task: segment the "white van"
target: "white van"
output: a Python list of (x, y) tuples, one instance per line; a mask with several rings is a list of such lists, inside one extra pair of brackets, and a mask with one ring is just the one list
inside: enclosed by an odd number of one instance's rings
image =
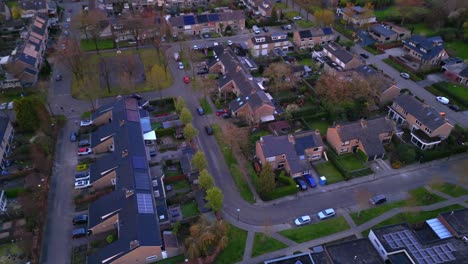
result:
[(252, 31), (256, 34), (260, 34), (260, 30), (255, 24), (252, 28)]

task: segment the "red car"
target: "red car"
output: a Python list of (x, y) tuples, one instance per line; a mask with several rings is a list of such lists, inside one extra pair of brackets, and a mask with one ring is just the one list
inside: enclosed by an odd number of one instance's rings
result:
[(183, 79), (184, 83), (186, 83), (186, 84), (190, 83), (190, 78), (187, 76), (186, 75)]
[(216, 110), (216, 116), (221, 116), (229, 112), (228, 111), (227, 109), (223, 109), (221, 110)]

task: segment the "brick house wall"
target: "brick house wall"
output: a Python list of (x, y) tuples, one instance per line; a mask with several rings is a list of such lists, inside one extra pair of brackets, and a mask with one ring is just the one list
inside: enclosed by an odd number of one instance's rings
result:
[(103, 176), (99, 179), (93, 182), (92, 183), (93, 189), (102, 189), (108, 187), (112, 185), (112, 179), (116, 179), (116, 177), (117, 175), (115, 170), (114, 170)]
[(94, 235), (110, 231), (116, 228), (115, 225), (118, 221), (118, 214), (116, 214), (112, 216), (103, 221), (95, 226), (89, 228), (92, 232), (93, 236)]
[(161, 247), (159, 246), (139, 246), (130, 252), (110, 263), (115, 264), (126, 264), (130, 263), (137, 264), (144, 264), (151, 263), (153, 262), (146, 259), (148, 258), (155, 257), (157, 258), (152, 261), (161, 260), (162, 258), (162, 254)]

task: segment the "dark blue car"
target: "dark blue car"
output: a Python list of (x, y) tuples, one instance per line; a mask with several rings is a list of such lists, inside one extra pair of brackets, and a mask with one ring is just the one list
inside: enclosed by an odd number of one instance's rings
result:
[(310, 174), (307, 174), (303, 175), (304, 178), (307, 183), (311, 188), (315, 188), (317, 186), (315, 181), (313, 177)]
[(300, 190), (303, 191), (307, 190), (307, 186), (305, 182), (302, 178), (295, 178), (296, 183), (299, 187)]

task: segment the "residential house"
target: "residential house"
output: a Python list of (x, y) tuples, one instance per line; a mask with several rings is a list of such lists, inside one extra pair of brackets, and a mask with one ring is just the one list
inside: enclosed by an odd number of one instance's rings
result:
[(381, 71), (377, 71), (371, 67), (367, 65), (362, 65), (350, 71), (356, 73), (360, 76), (368, 80), (374, 89), (373, 94), (375, 102), (380, 106), (383, 106), (388, 103), (392, 101), (399, 95), (401, 90), (397, 85), (395, 81), (387, 75)]
[(268, 124), (268, 128), (272, 134), (277, 136), (280, 135), (286, 135), (290, 133), (291, 131), (291, 125), (286, 121), (282, 120), (280, 121), (272, 122)]
[(405, 127), (411, 130), (411, 142), (422, 150), (427, 149), (431, 149), (435, 147), (448, 137), (453, 129), (454, 125), (447, 121), (445, 117), (431, 106), (421, 102), (412, 96), (406, 94), (402, 94), (395, 99), (393, 103), (389, 108), (388, 116), (395, 121), (398, 127)]
[(344, 20), (355, 25), (360, 26), (376, 22), (376, 18), (373, 11), (365, 7), (356, 6), (352, 6), (350, 7), (346, 7), (342, 9), (340, 8), (337, 9), (337, 14), (342, 16)]
[(2, 139), (0, 143), (0, 156), (1, 160), (0, 164), (2, 169), (4, 169), (9, 165), (9, 161), (8, 158), (12, 152), (12, 149), (10, 144), (13, 142), (14, 136), (14, 129), (9, 118), (5, 117), (0, 117), (0, 138)]
[(331, 42), (336, 40), (336, 35), (331, 27), (325, 27), (323, 28), (315, 28), (297, 31), (293, 32), (293, 41), (296, 47), (298, 47), (301, 49), (312, 48), (317, 45), (324, 45)]
[(455, 230), (462, 230), (466, 235), (468, 226), (466, 220), (468, 216), (468, 209), (463, 209), (441, 214), (436, 218), (426, 220), (422, 226), (417, 230), (413, 229), (409, 224), (403, 223), (371, 229), (368, 238), (382, 259), (390, 263), (465, 263), (468, 258), (468, 253), (466, 246), (467, 237), (457, 237)]
[(309, 76), (312, 72), (312, 70), (309, 66), (305, 65), (291, 65), (291, 68), (292, 72), (296, 77), (301, 78)]
[(367, 157), (368, 161), (384, 158), (385, 154), (384, 144), (390, 143), (391, 139), (395, 132), (395, 125), (392, 120), (386, 117), (380, 117), (372, 119), (362, 119), (359, 121), (343, 124), (337, 124), (328, 128), (327, 131), (327, 141), (337, 154), (355, 153), (360, 149)]
[(265, 56), (271, 53), (275, 49), (279, 49), (283, 51), (288, 51), (291, 44), (287, 35), (285, 32), (280, 32), (276, 33), (273, 33), (269, 35), (264, 35), (254, 36), (248, 40), (248, 46), (251, 53), (254, 57)]
[(21, 40), (18, 44), (16, 49), (12, 53), (7, 62), (4, 66), (7, 73), (11, 74), (14, 78), (19, 79), (24, 86), (29, 86), (33, 84), (37, 81), (38, 74), (42, 65), (48, 39), (48, 27), (49, 27), (47, 14), (42, 13), (38, 13), (30, 25), (27, 31), (21, 34)]
[(311, 173), (312, 168), (310, 162), (312, 161), (321, 159), (325, 148), (321, 137), (319, 131), (304, 131), (298, 133), (279, 136), (270, 135), (261, 137), (259, 141), (256, 142), (256, 156), (262, 165), (268, 163), (272, 166), (273, 169), (284, 169), (293, 178)]
[[(148, 263), (163, 259), (164, 254), (159, 222), (167, 219), (167, 215), (161, 214), (155, 199), (160, 198), (163, 185), (162, 181), (152, 180), (150, 173), (140, 120), (137, 99), (120, 97), (115, 102), (101, 107), (92, 114), (92, 119), (98, 127), (91, 137), (98, 131), (102, 129), (108, 131), (111, 126), (114, 130), (114, 152), (98, 157), (97, 162), (90, 166), (92, 188), (105, 187), (105, 183), (113, 185), (113, 191), (92, 202), (89, 207), (89, 218), (88, 227), (94, 235), (116, 230), (118, 239), (88, 256), (88, 263)], [(109, 133), (98, 133), (104, 135)]]
[(173, 8), (188, 8), (202, 6), (206, 6), (209, 1), (205, 0), (157, 0), (158, 4), (158, 6), (162, 7), (163, 6)]
[(6, 3), (7, 2), (3, 1), (1, 2), (0, 3), (0, 15), (3, 16), (4, 20), (6, 21), (10, 20), (11, 16), (11, 14), (10, 10), (6, 4)]
[(272, 12), (274, 4), (272, 0), (247, 0), (246, 2), (247, 6), (251, 8), (254, 11), (258, 12), (262, 17), (267, 18), (271, 17)]
[(355, 56), (335, 42), (332, 42), (324, 46), (323, 53), (326, 56), (331, 59), (332, 62), (343, 69), (346, 70), (352, 69), (362, 65), (362, 63), (360, 59), (356, 56)]
[(225, 12), (205, 14), (195, 15), (188, 15), (172, 17), (168, 20), (173, 34), (198, 35), (203, 33), (214, 32), (219, 32), (224, 31), (229, 25), (233, 31), (240, 31), (244, 30), (245, 26), (245, 15), (243, 10), (238, 10), (234, 11), (230, 10)]
[(18, 2), (18, 6), (23, 10), (21, 14), (22, 19), (23, 18), (31, 18), (38, 14), (38, 13), (42, 13), (47, 14), (49, 11), (49, 1), (47, 0), (19, 0)]
[(381, 43), (385, 43), (398, 41), (409, 38), (411, 35), (411, 31), (405, 28), (396, 25), (392, 23), (386, 22), (372, 25), (369, 29), (369, 34), (376, 42)]
[(453, 64), (447, 64), (441, 67), (444, 72), (445, 77), (446, 77), (451, 80), (465, 86), (468, 86), (468, 64), (464, 63), (457, 63)]
[(271, 95), (265, 92), (261, 82), (257, 82), (246, 69), (244, 65), (236, 55), (230, 48), (226, 48), (220, 45), (214, 48), (215, 55), (215, 59), (208, 64), (209, 72), (223, 75), (217, 80), (218, 91), (226, 97), (228, 93), (233, 93), (238, 97), (229, 104), (232, 115), (239, 117), (250, 123), (255, 123), (271, 121), (275, 119), (275, 115), (279, 115), (283, 112), (282, 108), (273, 102)]
[(443, 60), (449, 57), (443, 45), (443, 41), (440, 36), (432, 37), (428, 38), (418, 35), (412, 35), (409, 39), (403, 40), (403, 50), (405, 53), (404, 57), (414, 62), (418, 63), (418, 69), (422, 69), (434, 67), (440, 64), (442, 60)]

